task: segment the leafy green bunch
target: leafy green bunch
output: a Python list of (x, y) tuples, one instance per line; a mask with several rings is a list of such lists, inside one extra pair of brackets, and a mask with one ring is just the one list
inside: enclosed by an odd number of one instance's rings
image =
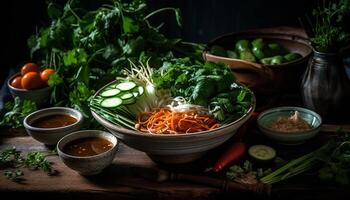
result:
[(94, 125), (88, 106), (91, 95), (105, 84), (122, 75), (122, 69), (130, 67), (128, 60), (139, 61), (145, 61), (151, 56), (150, 65), (154, 67), (161, 66), (163, 61), (162, 57), (176, 57), (189, 56), (196, 59), (201, 59), (201, 51), (204, 46), (182, 42), (181, 39), (167, 39), (160, 31), (161, 26), (155, 27), (151, 25), (149, 19), (160, 12), (167, 11), (174, 11), (177, 23), (181, 26), (180, 10), (172, 8), (164, 8), (148, 13), (145, 0), (134, 0), (130, 1), (114, 0), (107, 4), (102, 4), (96, 9), (87, 9), (86, 1), (68, 0), (66, 4), (60, 5), (52, 1), (48, 1), (48, 15), (51, 21), (49, 25), (39, 28), (36, 34), (29, 38), (28, 43), (33, 59), (45, 67), (55, 69), (56, 73), (50, 77), (49, 84), (52, 88), (51, 105), (68, 106), (73, 107), (83, 112), (88, 125)]
[(350, 184), (350, 134), (343, 134), (338, 138), (332, 140), (319, 151), (317, 155), (317, 158), (324, 163), (323, 167), (319, 171), (319, 176), (322, 181), (334, 181), (342, 185)]
[(314, 22), (309, 19), (311, 37), (311, 41), (313, 46), (317, 51), (322, 52), (336, 52), (347, 43), (350, 39), (350, 33), (346, 26), (347, 23), (350, 23), (348, 19), (350, 16), (350, 0), (343, 0), (329, 1), (323, 0), (317, 8), (313, 10), (312, 14)]
[(152, 79), (156, 87), (160, 89), (170, 89), (173, 96), (179, 96), (183, 97), (190, 103), (207, 107), (217, 120), (227, 122), (229, 122), (243, 115), (251, 105), (252, 101), (252, 97), (249, 91), (244, 87), (235, 84), (235, 79), (229, 67), (223, 64), (218, 64), (210, 62), (194, 62), (187, 58), (180, 59), (176, 59), (164, 62), (163, 66), (156, 71), (153, 76)]

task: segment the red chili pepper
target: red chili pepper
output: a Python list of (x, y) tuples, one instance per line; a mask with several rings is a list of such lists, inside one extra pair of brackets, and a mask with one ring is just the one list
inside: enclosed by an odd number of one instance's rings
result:
[[(223, 153), (214, 166), (212, 170), (214, 172), (218, 172), (225, 168), (226, 167), (231, 165), (236, 162), (243, 157), (246, 151), (246, 145), (241, 142), (237, 142), (239, 143), (235, 143), (232, 145)], [(243, 124), (238, 130), (235, 136), (239, 141), (243, 136), (247, 130), (249, 125), (257, 119), (258, 113), (255, 112), (254, 111), (248, 121)]]
[(235, 162), (236, 162), (241, 158), (243, 157), (246, 151), (246, 146), (244, 143), (240, 142), (236, 143), (231, 146), (225, 152), (218, 160), (214, 166), (212, 170), (214, 172), (218, 172), (225, 168), (225, 167), (229, 166)]

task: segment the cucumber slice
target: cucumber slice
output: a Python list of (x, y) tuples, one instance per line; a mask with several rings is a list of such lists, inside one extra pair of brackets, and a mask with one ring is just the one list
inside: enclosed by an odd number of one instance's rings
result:
[(112, 89), (116, 88), (117, 84), (111, 84), (113, 85), (109, 85), (108, 88), (114, 88)]
[(144, 88), (141, 86), (139, 86), (138, 89), (139, 96), (141, 96), (144, 92)]
[(248, 150), (249, 155), (253, 158), (259, 161), (269, 161), (276, 157), (276, 151), (272, 148), (268, 146), (264, 145), (252, 145)]
[(139, 86), (133, 89), (133, 93), (134, 97), (136, 97), (141, 96), (144, 92), (144, 90), (142, 86)]
[(119, 97), (123, 100), (124, 100), (132, 98), (134, 98), (134, 97), (133, 93), (125, 93)]
[(134, 104), (136, 102), (136, 98), (132, 97), (134, 98), (128, 98), (130, 99), (123, 100), (122, 104), (125, 105)]
[(121, 82), (123, 83), (118, 83), (120, 84), (116, 85), (116, 88), (122, 91), (127, 91), (131, 90), (137, 86), (134, 82)]
[(103, 100), (102, 100), (100, 105), (103, 107), (108, 108), (112, 108), (117, 107), (123, 103), (122, 99), (121, 99), (118, 97), (110, 97), (112, 98), (107, 98)]
[(117, 95), (121, 92), (119, 89), (108, 89), (104, 91), (100, 94), (102, 97), (111, 97)]

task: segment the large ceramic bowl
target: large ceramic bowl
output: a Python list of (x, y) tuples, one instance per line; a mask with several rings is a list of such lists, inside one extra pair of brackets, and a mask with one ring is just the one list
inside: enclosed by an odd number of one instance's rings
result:
[[(252, 92), (253, 102), (249, 109), (242, 117), (231, 123), (210, 131), (206, 131), (194, 133), (173, 135), (169, 134), (153, 134), (143, 133), (118, 126), (106, 120), (94, 112), (92, 112), (93, 117), (102, 125), (112, 133), (125, 144), (131, 147), (146, 153), (155, 161), (169, 164), (182, 163), (186, 163), (198, 159), (208, 151), (222, 144), (235, 134), (237, 130), (244, 122), (248, 120), (255, 108), (255, 97)], [(116, 82), (113, 82), (100, 89), (95, 95), (97, 95), (101, 90)]]
[(252, 40), (258, 38), (263, 38), (264, 41), (270, 43), (278, 43), (285, 49), (289, 51), (301, 54), (303, 57), (294, 61), (283, 63), (279, 65), (265, 65), (242, 60), (218, 56), (214, 55), (207, 51), (203, 52), (203, 59), (214, 62), (220, 62), (228, 64), (239, 82), (245, 84), (255, 92), (263, 94), (269, 94), (288, 90), (295, 91), (299, 90), (300, 86), (301, 75), (305, 71), (308, 60), (312, 53), (312, 49), (305, 33), (302, 29), (287, 27), (277, 27), (275, 28), (267, 28), (231, 33), (216, 38), (209, 42), (208, 47), (215, 45), (219, 45), (227, 49), (232, 49), (236, 41), (240, 39), (245, 39)]
[(11, 82), (15, 77), (20, 76), (20, 73), (17, 73), (8, 79), (7, 84), (10, 92), (13, 97), (13, 98), (18, 97), (22, 100), (30, 100), (34, 102), (35, 102), (38, 107), (43, 107), (48, 104), (50, 98), (50, 94), (51, 88), (47, 86), (43, 88), (37, 89), (32, 90), (22, 89), (15, 88), (11, 86)]
[[(304, 108), (298, 107), (279, 107), (270, 109), (263, 112), (258, 116), (257, 121), (260, 130), (269, 138), (281, 144), (292, 145), (301, 144), (315, 136), (319, 131), (321, 127), (322, 121), (321, 117), (315, 112)], [(292, 115), (296, 111), (298, 111), (300, 118), (304, 120), (311, 126), (311, 130), (295, 132), (291, 132), (287, 133), (280, 131), (270, 129), (268, 126), (272, 121), (280, 117), (288, 117)]]

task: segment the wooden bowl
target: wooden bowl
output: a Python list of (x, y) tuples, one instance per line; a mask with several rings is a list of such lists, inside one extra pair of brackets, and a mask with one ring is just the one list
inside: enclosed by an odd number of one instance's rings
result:
[(264, 41), (268, 43), (274, 42), (279, 44), (288, 51), (298, 53), (303, 57), (294, 61), (283, 63), (279, 65), (264, 65), (259, 63), (255, 63), (238, 59), (235, 59), (213, 55), (207, 51), (203, 52), (203, 56), (204, 60), (215, 62), (221, 62), (229, 65), (230, 66), (238, 81), (253, 89), (254, 92), (262, 94), (268, 94), (281, 91), (285, 91), (298, 90), (300, 86), (301, 76), (305, 69), (309, 58), (312, 52), (312, 49), (305, 33), (302, 29), (287, 27), (279, 27), (275, 28), (270, 28), (258, 29), (246, 31), (227, 34), (219, 37), (209, 42), (208, 46), (209, 48), (214, 45), (218, 45), (223, 47), (226, 49), (233, 49), (236, 41), (240, 39), (245, 39), (252, 40), (256, 38), (263, 38)]

